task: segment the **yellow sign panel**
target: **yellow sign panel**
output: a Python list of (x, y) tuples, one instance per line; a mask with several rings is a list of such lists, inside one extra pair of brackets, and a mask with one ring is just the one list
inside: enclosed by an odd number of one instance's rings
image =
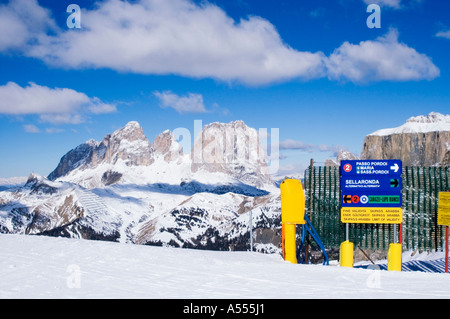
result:
[(341, 209), (341, 222), (346, 223), (369, 223), (392, 224), (398, 224), (402, 223), (403, 216), (401, 208), (391, 207), (385, 207), (381, 208), (371, 207), (364, 208), (358, 207), (345, 207)]
[(450, 192), (439, 192), (438, 205), (438, 225), (450, 226)]

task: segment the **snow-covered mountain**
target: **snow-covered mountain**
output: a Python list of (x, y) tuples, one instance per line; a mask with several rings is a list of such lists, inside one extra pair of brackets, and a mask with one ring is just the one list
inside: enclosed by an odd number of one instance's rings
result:
[(332, 159), (327, 159), (325, 166), (339, 166), (342, 160), (367, 159), (401, 159), (404, 166), (450, 166), (450, 115), (444, 115), (436, 112), (432, 112), (427, 115), (421, 115), (409, 118), (405, 123), (398, 127), (378, 130), (370, 134), (365, 137), (362, 151), (360, 156), (341, 150), (337, 154), (336, 160)]
[(260, 143), (259, 137), (256, 130), (248, 127), (243, 121), (235, 121), (227, 124), (215, 122), (206, 126), (196, 140), (190, 156), (192, 161), (191, 168), (192, 172), (196, 172), (200, 170), (211, 172), (221, 172), (233, 177), (245, 183), (258, 187), (262, 187), (272, 183), (266, 163), (265, 153)]
[(280, 205), (279, 192), (269, 177), (256, 130), (248, 127), (241, 121), (226, 123), (214, 123), (207, 126), (196, 140), (191, 154), (184, 154), (174, 135), (168, 130), (160, 134), (150, 144), (138, 122), (130, 122), (123, 128), (107, 136), (100, 142), (91, 140), (74, 148), (62, 157), (58, 167), (46, 178), (32, 173), (26, 183), (0, 192), (0, 233), (40, 234), (78, 238), (95, 239), (145, 244), (225, 250), (248, 250), (249, 220), (251, 210), (253, 228), (272, 228), (269, 235), (266, 230), (259, 241), (259, 250), (277, 250), (280, 224)]
[(369, 135), (383, 136), (396, 134), (413, 133), (423, 133), (445, 131), (450, 131), (450, 115), (444, 115), (440, 113), (436, 112), (432, 112), (427, 115), (421, 115), (414, 117), (409, 118), (404, 124), (398, 127), (378, 130)]
[(48, 179), (52, 180), (67, 181), (73, 182), (88, 188), (93, 188), (110, 185), (120, 181), (124, 177), (126, 183), (126, 178), (134, 173), (133, 169), (129, 169), (127, 173), (123, 176), (124, 170), (128, 167), (132, 168), (137, 167), (147, 167), (154, 163), (154, 151), (144, 133), (138, 122), (133, 121), (128, 123), (125, 127), (118, 130), (112, 134), (108, 134), (101, 142), (90, 140), (78, 146), (64, 155), (61, 159), (59, 164), (53, 172), (49, 174)]
[(241, 121), (227, 123), (213, 123), (206, 126), (195, 142), (191, 154), (184, 154), (173, 133), (167, 130), (157, 136), (151, 144), (138, 123), (133, 121), (128, 123), (125, 127), (107, 136), (100, 142), (92, 140), (80, 145), (64, 155), (56, 169), (47, 178), (53, 181), (65, 181), (74, 183), (90, 189), (116, 184), (135, 184), (144, 185), (158, 183), (165, 183), (171, 185), (185, 184), (194, 181), (208, 185), (240, 185), (245, 184), (264, 189), (274, 187), (268, 172), (264, 155), (256, 130), (247, 126)]
[(429, 115), (412, 117), (399, 127), (379, 130), (365, 137), (363, 149), (361, 155), (361, 159), (401, 159), (404, 166), (446, 166), (450, 165), (450, 115), (445, 115), (433, 111)]

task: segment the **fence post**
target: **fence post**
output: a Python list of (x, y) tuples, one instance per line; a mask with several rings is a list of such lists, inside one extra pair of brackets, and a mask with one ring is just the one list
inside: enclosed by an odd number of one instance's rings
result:
[[(310, 162), (310, 203), (309, 218), (312, 222), (312, 211), (313, 213), (312, 206), (312, 199), (313, 199), (312, 195), (313, 191), (312, 186), (312, 181), (313, 167), (314, 161), (311, 157)], [(307, 263), (308, 259), (309, 248), (310, 236), (308, 233), (308, 238), (307, 242), (305, 246), (305, 263)]]

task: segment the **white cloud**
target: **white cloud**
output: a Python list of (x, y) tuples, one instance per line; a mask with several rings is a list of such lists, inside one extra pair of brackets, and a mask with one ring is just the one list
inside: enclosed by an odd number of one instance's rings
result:
[(34, 45), (22, 45), (25, 55), (41, 59), (52, 65), (77, 69), (88, 68), (107, 68), (123, 72), (130, 72), (142, 74), (172, 74), (196, 78), (212, 78), (227, 82), (234, 81), (251, 85), (260, 85), (297, 78), (306, 79), (318, 77), (323, 74), (323, 53), (300, 52), (284, 43), (274, 26), (262, 17), (251, 17), (237, 21), (231, 18), (218, 6), (204, 2), (198, 5), (188, 0), (173, 0), (169, 1), (145, 0), (130, 2), (115, 0), (108, 0), (100, 3), (95, 10), (82, 10), (82, 24), (80, 30), (60, 30), (54, 35), (42, 36)]
[(50, 11), (40, 6), (36, 0), (11, 0), (8, 5), (0, 5), (0, 30), (4, 30), (0, 34), (0, 50), (9, 50), (20, 49), (29, 43), (38, 41), (46, 36), (46, 32), (50, 30), (56, 30), (56, 25), (51, 16)]
[(399, 9), (401, 6), (401, 0), (364, 0), (364, 1), (367, 5), (372, 4), (377, 4), (381, 6), (390, 7), (390, 8)]
[(36, 126), (32, 124), (25, 124), (27, 125), (23, 125), (24, 131), (28, 133), (40, 133), (40, 129)]
[(156, 92), (152, 93), (159, 99), (161, 108), (167, 108), (169, 107), (175, 109), (178, 113), (182, 114), (187, 113), (202, 113), (206, 112), (206, 110), (203, 101), (203, 96), (200, 94), (196, 94), (190, 93), (186, 96), (180, 96), (169, 91), (162, 92)]
[[(191, 0), (138, 0), (134, 1), (106, 0), (101, 2), (92, 10), (82, 10), (81, 30), (57, 29), (48, 11), (38, 5), (36, 0), (10, 0), (10, 4), (0, 6), (0, 23), (7, 23), (3, 29), (15, 31), (0, 35), (0, 51), (21, 50), (24, 55), (42, 60), (50, 65), (64, 68), (81, 69), (90, 68), (94, 69), (105, 68), (123, 72), (160, 75), (171, 74), (193, 78), (211, 78), (226, 82), (236, 82), (253, 86), (270, 84), (298, 79), (305, 80), (327, 77), (332, 80), (347, 80), (355, 82), (429, 80), (439, 76), (439, 69), (432, 63), (430, 58), (403, 43), (399, 43), (397, 31), (393, 30), (383, 37), (354, 44), (345, 42), (328, 57), (322, 52), (299, 51), (284, 43), (275, 26), (263, 18), (254, 16), (236, 21), (216, 5), (207, 2), (195, 3)], [(401, 7), (401, 0), (377, 0), (379, 4), (393, 8)], [(93, 112), (109, 112), (106, 106), (92, 108)], [(33, 16), (38, 23), (32, 29), (27, 15)], [(23, 1), (30, 1), (31, 5), (23, 5)]]
[(82, 114), (76, 113), (47, 113), (45, 114), (40, 114), (39, 118), (40, 116), (41, 121), (54, 124), (56, 125), (65, 124), (80, 124), (86, 121)]
[(113, 113), (117, 111), (116, 106), (111, 104), (103, 103), (99, 98), (95, 97), (93, 97), (92, 99), (91, 97), (88, 107), (89, 111), (93, 113), (94, 114), (102, 114)]
[(51, 88), (31, 83), (26, 87), (22, 87), (14, 82), (8, 82), (6, 85), (0, 86), (0, 114), (20, 115), (35, 114), (39, 115), (42, 121), (57, 124), (69, 123), (76, 124), (83, 122), (82, 114), (88, 112), (97, 114), (99, 110), (112, 112), (115, 111), (115, 107), (111, 105), (102, 103), (98, 98), (89, 98), (86, 94), (67, 88)]
[(90, 102), (89, 97), (83, 93), (76, 92), (75, 90), (65, 88), (63, 89), (58, 88), (54, 89), (47, 87), (38, 85), (30, 82), (28, 87), (22, 87), (13, 82), (9, 82), (5, 85), (0, 87), (0, 113), (17, 115), (22, 114), (60, 113), (66, 113), (75, 111), (82, 105)]
[(64, 132), (64, 130), (60, 128), (46, 128), (45, 131), (48, 134), (60, 133)]
[(441, 31), (436, 33), (436, 36), (438, 37), (447, 38), (445, 39), (450, 39), (450, 30), (445, 30), (447, 31)]
[(434, 65), (429, 57), (402, 43), (398, 42), (398, 33), (396, 29), (392, 29), (384, 36), (380, 37), (373, 41), (363, 41), (356, 45), (348, 42), (344, 43), (331, 54), (327, 62), (328, 74), (329, 78), (335, 80), (346, 80), (365, 83), (375, 81), (391, 81), (432, 80), (440, 75), (440, 70)]
[(286, 178), (284, 177), (297, 178), (303, 178), (305, 170), (308, 168), (308, 164), (304, 163), (296, 162), (295, 163), (291, 163), (280, 165), (278, 171), (273, 174), (273, 178), (276, 180), (280, 180)]
[(338, 145), (313, 144), (308, 144), (301, 141), (289, 139), (282, 141), (279, 144), (279, 149), (282, 150), (299, 150), (309, 152), (330, 152), (336, 155), (338, 151), (342, 149), (346, 149), (345, 147)]

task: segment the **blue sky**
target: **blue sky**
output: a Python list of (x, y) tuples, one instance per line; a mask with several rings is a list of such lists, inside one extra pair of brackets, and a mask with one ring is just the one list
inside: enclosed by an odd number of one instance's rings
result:
[[(194, 132), (194, 120), (201, 120), (203, 124), (241, 120), (253, 128), (279, 128), (280, 173), (302, 174), (312, 157), (319, 163), (335, 156), (335, 152), (342, 148), (359, 155), (366, 135), (379, 129), (399, 126), (412, 116), (425, 115), (433, 111), (450, 114), (450, 2), (425, 0), (302, 0), (290, 1), (224, 0), (209, 1), (179, 0), (87, 1), (11, 0), (0, 3), (0, 177), (27, 176), (31, 171), (47, 176), (67, 151), (92, 138), (98, 140), (134, 119), (139, 122), (150, 141), (162, 131), (182, 127)], [(373, 11), (367, 12), (368, 4), (379, 4), (381, 28), (369, 28), (366, 21)], [(69, 28), (67, 6), (77, 4), (80, 8), (80, 28)]]

